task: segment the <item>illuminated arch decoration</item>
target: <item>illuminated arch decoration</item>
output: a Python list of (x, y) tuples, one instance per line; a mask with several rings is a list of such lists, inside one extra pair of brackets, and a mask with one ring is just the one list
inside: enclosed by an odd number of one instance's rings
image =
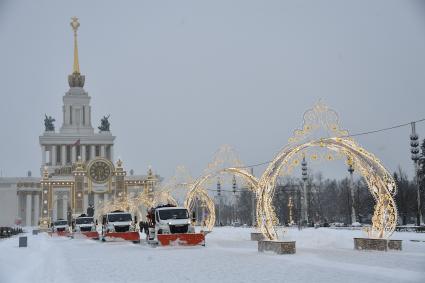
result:
[[(330, 150), (338, 155), (328, 153), (323, 155), (324, 160), (332, 160), (339, 157), (347, 159), (365, 180), (371, 193), (375, 200), (374, 215), (372, 219), (372, 227), (367, 231), (370, 238), (388, 238), (394, 232), (397, 220), (397, 209), (393, 197), (396, 193), (396, 184), (391, 175), (374, 155), (357, 144), (353, 139), (348, 136), (348, 131), (340, 128), (338, 114), (319, 101), (315, 106), (304, 113), (304, 121), (302, 129), (295, 130), (293, 135), (289, 140), (289, 144), (280, 151), (269, 165), (258, 182), (257, 201), (257, 224), (264, 236), (272, 241), (277, 239), (277, 233), (274, 227), (274, 214), (272, 200), (276, 183), (278, 177), (290, 174), (293, 169), (300, 164), (300, 160), (308, 155), (308, 150), (312, 148), (320, 148)], [(318, 160), (320, 156), (315, 152), (310, 155), (311, 160)]]
[(314, 147), (318, 147), (327, 148), (333, 151), (341, 152), (352, 158), (354, 167), (364, 178), (376, 202), (374, 214), (372, 221), (373, 225), (369, 231), (369, 236), (373, 238), (387, 238), (394, 232), (397, 220), (397, 209), (393, 197), (396, 192), (396, 185), (391, 175), (375, 156), (358, 145), (353, 140), (342, 138), (335, 137), (331, 138), (323, 139), (308, 142), (295, 146), (289, 146), (283, 149), (274, 159), (270, 164), (262, 176), (259, 182), (259, 186), (257, 206), (257, 223), (261, 231), (269, 240), (277, 240), (277, 234), (272, 223), (273, 213), (272, 199), (277, 179), (281, 170), (285, 170), (287, 166), (291, 166), (291, 161), (298, 153), (307, 148)]
[[(230, 167), (219, 171), (207, 174), (197, 179), (191, 186), (186, 197), (184, 205), (188, 209), (192, 208), (194, 201), (197, 197), (206, 202), (209, 213), (206, 219), (206, 227), (208, 231), (212, 231), (215, 221), (215, 205), (213, 200), (208, 194), (204, 186), (209, 180), (221, 174), (226, 173), (241, 177), (249, 186), (247, 187), (251, 190), (258, 196), (259, 184), (258, 179), (243, 168)], [(271, 206), (269, 211), (270, 219), (272, 219), (272, 225), (274, 226), (278, 224), (278, 219), (274, 211), (274, 208)]]
[(184, 203), (185, 207), (190, 210), (192, 209), (196, 199), (199, 199), (206, 206), (208, 213), (205, 219), (205, 225), (208, 231), (212, 231), (216, 219), (215, 214), (215, 204), (213, 199), (205, 188), (213, 183), (211, 183), (212, 179), (222, 174), (232, 174), (243, 179), (249, 186), (247, 186), (255, 192), (257, 191), (258, 180), (243, 168), (243, 165), (236, 151), (229, 145), (222, 145), (215, 153), (212, 160), (204, 171), (203, 175), (196, 180), (191, 180), (188, 187), (188, 191)]
[(203, 223), (202, 224), (206, 229), (208, 231), (212, 231), (212, 229), (216, 220), (215, 211), (215, 205), (214, 201), (208, 194), (207, 190), (204, 188), (198, 188), (195, 194), (191, 196), (193, 197), (185, 199), (184, 207), (191, 211), (193, 210), (196, 198), (200, 199), (202, 205), (206, 210), (207, 213)]

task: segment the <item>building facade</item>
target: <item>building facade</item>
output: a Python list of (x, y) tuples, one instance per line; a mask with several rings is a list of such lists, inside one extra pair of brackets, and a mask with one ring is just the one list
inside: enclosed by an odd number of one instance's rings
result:
[(68, 76), (69, 89), (63, 97), (63, 104), (62, 109), (63, 115), (61, 128), (56, 132), (53, 118), (45, 116), (45, 130), (39, 138), (41, 153), (40, 177), (34, 177), (30, 176), (13, 178), (0, 178), (0, 226), (18, 224), (29, 226), (47, 226), (52, 221), (59, 219), (67, 219), (86, 212), (89, 206), (93, 206), (95, 210), (104, 202), (125, 197), (132, 197), (141, 193), (152, 194), (161, 178), (149, 169), (147, 175), (127, 175), (121, 160), (114, 161), (114, 144), (115, 138), (110, 131), (109, 116), (103, 116), (98, 131), (93, 128), (90, 102), (91, 98), (88, 93), (84, 90), (85, 76), (80, 73), (78, 54), (77, 33), (79, 26), (78, 18), (73, 17), (71, 24), (74, 34), (74, 61), (72, 74)]

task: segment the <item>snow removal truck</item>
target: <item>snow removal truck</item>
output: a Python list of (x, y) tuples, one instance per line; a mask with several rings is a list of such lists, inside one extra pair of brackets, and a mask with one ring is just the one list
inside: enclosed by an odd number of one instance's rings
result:
[(132, 219), (132, 215), (130, 213), (118, 210), (111, 212), (106, 214), (102, 216), (102, 241), (112, 240), (116, 239), (120, 239), (134, 242), (135, 243), (140, 243), (140, 236)]
[(96, 230), (96, 225), (93, 217), (90, 217), (84, 214), (81, 214), (80, 216), (74, 219), (73, 228), (73, 235), (78, 237), (80, 235), (93, 239), (99, 239), (99, 235), (97, 231)]
[(57, 219), (56, 221), (52, 223), (51, 227), (51, 231), (50, 235), (65, 236), (70, 236), (70, 228), (68, 224), (68, 221), (63, 219)]
[(195, 233), (195, 229), (191, 224), (189, 213), (187, 209), (182, 207), (177, 207), (169, 204), (155, 207), (148, 210), (147, 216), (149, 228), (149, 231), (147, 239), (148, 243), (153, 244), (158, 244), (163, 246), (172, 245), (177, 245), (190, 246), (201, 245), (205, 246), (205, 235), (202, 233)]

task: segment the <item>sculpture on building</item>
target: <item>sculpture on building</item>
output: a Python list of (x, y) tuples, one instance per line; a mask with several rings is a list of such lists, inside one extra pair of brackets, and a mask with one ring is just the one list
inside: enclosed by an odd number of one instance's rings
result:
[(45, 114), (44, 124), (45, 126), (45, 131), (55, 131), (55, 128), (53, 122), (55, 122), (55, 119), (50, 116), (48, 116)]
[(110, 129), (110, 124), (108, 118), (109, 120), (110, 115), (106, 116), (102, 116), (104, 117), (101, 119), (101, 124), (98, 128), (101, 132), (104, 131), (108, 131), (109, 133)]

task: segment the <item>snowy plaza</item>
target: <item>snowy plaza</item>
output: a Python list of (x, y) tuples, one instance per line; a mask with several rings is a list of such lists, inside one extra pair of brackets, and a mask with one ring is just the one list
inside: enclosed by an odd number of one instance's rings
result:
[(140, 245), (124, 242), (105, 243), (84, 239), (72, 239), (64, 237), (50, 237), (45, 233), (35, 236), (29, 235), (28, 248), (19, 250), (17, 238), (0, 241), (0, 282), (68, 283), (75, 282), (243, 282), (384, 282), (422, 282), (425, 277), (425, 233), (397, 232), (392, 237), (403, 240), (403, 251), (384, 252), (370, 251), (357, 251), (353, 249), (353, 237), (361, 236), (362, 232), (358, 230), (338, 230), (330, 228), (306, 228), (300, 231), (296, 228), (278, 229), (283, 238), (297, 240), (297, 253), (293, 255), (280, 256), (270, 253), (257, 253), (257, 242), (249, 241), (250, 228), (216, 227), (213, 232), (207, 235), (206, 247), (162, 247), (152, 248), (142, 241)]

